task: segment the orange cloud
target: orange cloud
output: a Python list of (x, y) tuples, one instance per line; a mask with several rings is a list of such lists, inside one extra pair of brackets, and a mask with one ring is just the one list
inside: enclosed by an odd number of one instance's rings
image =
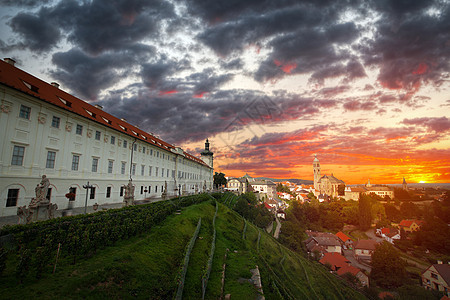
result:
[(293, 63), (289, 64), (286, 64), (281, 67), (282, 70), (286, 73), (291, 73), (291, 71), (297, 67), (297, 64)]
[(196, 94), (192, 97), (197, 98), (203, 98), (205, 96), (206, 92), (202, 92), (197, 94)]

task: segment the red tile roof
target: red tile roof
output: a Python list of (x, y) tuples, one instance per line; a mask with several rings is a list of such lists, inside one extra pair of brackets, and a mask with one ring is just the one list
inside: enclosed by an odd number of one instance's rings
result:
[(337, 268), (341, 268), (348, 265), (348, 261), (349, 262), (345, 257), (338, 253), (332, 252), (326, 252), (328, 253), (324, 253), (324, 255), (322, 259), (318, 261), (322, 264), (324, 264), (328, 263), (332, 266), (332, 270), (334, 270)]
[(382, 234), (389, 234), (390, 232), (390, 228), (382, 228), (381, 231)]
[(423, 221), (419, 220), (402, 220), (399, 224), (399, 226), (405, 227), (409, 227), (414, 223), (415, 223), (420, 226), (423, 224)]
[(355, 267), (348, 264), (342, 267), (337, 270), (337, 274), (341, 276), (347, 273), (350, 273), (356, 276), (361, 270)]
[(359, 240), (355, 246), (355, 249), (375, 250), (375, 248), (377, 244), (377, 242), (373, 240)]
[(341, 231), (337, 233), (336, 234), (336, 235), (341, 241), (345, 243), (346, 241), (351, 240), (350, 237), (349, 237), (342, 232)]
[[(141, 140), (162, 149), (170, 151), (176, 147), (124, 121), (105, 112), (105, 111), (67, 93), (62, 90), (35, 77), (6, 62), (0, 60), (0, 82), (5, 85), (48, 103), (86, 118), (108, 127), (136, 139)], [(183, 152), (186, 158), (206, 166), (208, 165), (200, 159), (188, 153)]]

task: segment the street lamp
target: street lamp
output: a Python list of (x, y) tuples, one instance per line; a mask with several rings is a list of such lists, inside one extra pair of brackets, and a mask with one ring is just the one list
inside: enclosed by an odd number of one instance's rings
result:
[(92, 185), (89, 185), (89, 180), (86, 185), (83, 185), (83, 188), (86, 189), (86, 194), (85, 205), (85, 209), (84, 214), (88, 213), (87, 212), (87, 203), (88, 199), (89, 189), (93, 187)]

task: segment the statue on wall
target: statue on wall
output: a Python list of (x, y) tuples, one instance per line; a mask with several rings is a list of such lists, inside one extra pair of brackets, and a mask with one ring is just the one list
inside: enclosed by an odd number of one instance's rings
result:
[(31, 199), (28, 208), (25, 206), (18, 207), (17, 214), (19, 217), (19, 223), (25, 220), (27, 224), (28, 223), (39, 220), (39, 212), (41, 215), (41, 219), (45, 220), (53, 218), (54, 214), (58, 207), (57, 204), (52, 204), (49, 199), (47, 199), (48, 190), (50, 185), (50, 182), (46, 175), (42, 175), (41, 182), (36, 186), (35, 191), (35, 197)]
[(134, 192), (135, 188), (133, 185), (131, 180), (130, 179), (127, 185), (125, 185), (125, 187), (123, 205), (126, 206), (128, 206), (133, 205), (134, 197)]
[(164, 187), (163, 191), (161, 195), (162, 199), (165, 200), (167, 199), (167, 181), (165, 181)]

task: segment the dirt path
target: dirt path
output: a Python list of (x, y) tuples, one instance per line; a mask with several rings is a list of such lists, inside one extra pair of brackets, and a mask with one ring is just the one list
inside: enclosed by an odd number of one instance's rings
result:
[(277, 240), (278, 239), (281, 228), (281, 223), (277, 217), (276, 218), (277, 226), (275, 230), (274, 236)]

